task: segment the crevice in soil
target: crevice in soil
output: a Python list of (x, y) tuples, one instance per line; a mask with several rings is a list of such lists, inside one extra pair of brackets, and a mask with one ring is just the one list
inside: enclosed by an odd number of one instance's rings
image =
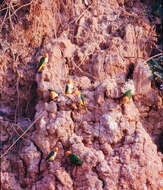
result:
[(24, 178), (28, 177), (27, 176), (27, 167), (25, 161), (20, 157), (18, 158), (22, 161), (24, 170)]
[(132, 63), (131, 63), (128, 68), (128, 72), (126, 77), (127, 81), (128, 79), (132, 79), (133, 77), (134, 68), (134, 64)]
[(40, 159), (38, 165), (38, 180), (39, 178), (41, 173), (40, 170), (41, 162), (43, 158), (43, 152), (41, 150), (33, 140), (31, 140), (34, 145), (36, 148), (39, 153), (40, 151)]
[(98, 170), (96, 169), (97, 165), (96, 166), (92, 168), (92, 171), (96, 173), (98, 177), (98, 178), (102, 183), (102, 187), (104, 190), (105, 186), (105, 182), (103, 178), (101, 177), (100, 176)]
[(163, 155), (163, 131), (162, 131), (158, 138), (157, 144), (158, 146), (157, 145), (158, 151), (160, 151)]

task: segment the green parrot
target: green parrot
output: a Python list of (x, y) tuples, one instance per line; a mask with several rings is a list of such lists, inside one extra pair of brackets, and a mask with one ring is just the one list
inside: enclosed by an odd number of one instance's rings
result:
[(82, 93), (80, 96), (80, 104), (83, 105), (85, 104), (84, 97), (84, 95)]
[(65, 93), (66, 94), (72, 94), (73, 90), (73, 83), (72, 79), (69, 79), (68, 83), (66, 84)]
[(49, 99), (50, 101), (56, 99), (54, 98), (58, 97), (58, 92), (55, 90), (48, 89), (49, 93)]
[(68, 88), (69, 90), (68, 84), (66, 84), (65, 93), (65, 94), (69, 94), (66, 92), (68, 92)]
[(46, 53), (40, 60), (37, 70), (37, 72), (40, 72), (45, 65), (47, 64), (48, 60), (48, 54)]
[(47, 163), (49, 161), (54, 161), (54, 160), (56, 157), (58, 151), (58, 147), (55, 147), (53, 151), (50, 152), (46, 158)]
[(67, 157), (69, 157), (71, 164), (78, 165), (78, 166), (82, 166), (83, 162), (77, 155), (72, 153), (69, 151), (67, 151), (66, 154)]
[(80, 105), (84, 106), (85, 102), (84, 97), (85, 96), (78, 91), (77, 91), (74, 93), (78, 96), (78, 100), (80, 104)]
[(123, 96), (122, 100), (123, 104), (125, 104), (129, 102), (132, 96), (131, 90), (129, 90), (123, 94)]
[(123, 94), (123, 98), (125, 96), (127, 96), (130, 100), (132, 96), (131, 90), (129, 90)]

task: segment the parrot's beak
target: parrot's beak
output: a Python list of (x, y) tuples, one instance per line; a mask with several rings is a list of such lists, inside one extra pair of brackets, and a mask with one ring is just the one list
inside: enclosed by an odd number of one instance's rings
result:
[(48, 58), (48, 54), (47, 53), (43, 56), (46, 58)]
[(68, 151), (66, 153), (66, 157), (68, 157), (71, 153), (72, 152)]
[(58, 152), (58, 147), (55, 147), (54, 150), (54, 152)]

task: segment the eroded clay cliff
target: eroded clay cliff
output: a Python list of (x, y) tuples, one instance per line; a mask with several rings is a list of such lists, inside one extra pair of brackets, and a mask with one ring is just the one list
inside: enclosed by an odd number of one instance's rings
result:
[[(1, 152), (3, 156), (1, 160), (1, 186), (2, 190), (91, 190), (161, 190), (163, 186), (163, 180), (160, 173), (163, 169), (162, 164), (162, 154), (156, 145), (163, 126), (163, 113), (162, 98), (157, 89), (151, 88), (151, 72), (145, 61), (150, 55), (153, 45), (156, 41), (156, 34), (153, 26), (143, 12), (146, 6), (138, 1), (103, 0), (99, 1), (47, 1), (33, 1), (26, 6), (27, 13), (22, 15), (22, 20), (15, 24), (9, 33), (10, 44), (5, 51), (1, 49), (1, 100), (0, 115), (1, 131)], [(76, 99), (75, 94), (65, 95), (65, 86), (68, 80), (72, 78), (75, 90), (79, 89), (85, 97), (85, 109), (75, 108), (71, 105)], [(136, 92), (128, 104), (123, 104), (121, 100), (123, 85), (129, 80), (133, 80)], [(76, 154), (84, 161), (82, 166), (72, 166), (64, 153), (69, 150)], [(49, 57), (48, 63), (39, 74), (35, 71), (40, 58), (44, 53), (48, 53)], [(59, 149), (56, 159), (52, 162), (46, 162), (46, 157), (56, 145)], [(8, 148), (29, 126), (30, 129), (14, 146), (8, 153), (4, 155)], [(49, 88), (57, 91), (60, 95), (53, 101), (49, 101)], [(31, 123), (39, 117), (34, 126), (30, 127)], [(4, 40), (5, 32), (1, 34)], [(12, 1), (18, 3), (19, 6), (20, 1)]]

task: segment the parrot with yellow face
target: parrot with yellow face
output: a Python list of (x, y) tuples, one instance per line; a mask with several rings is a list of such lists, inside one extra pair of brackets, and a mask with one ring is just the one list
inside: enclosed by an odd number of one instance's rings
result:
[(47, 163), (48, 162), (51, 161), (55, 161), (53, 160), (55, 159), (58, 152), (58, 147), (55, 147), (53, 151), (50, 152), (46, 158)]
[(69, 151), (68, 152), (67, 150), (66, 155), (69, 159), (71, 163), (72, 164), (80, 166), (82, 166), (83, 162), (76, 154), (72, 153)]
[(44, 66), (48, 63), (48, 54), (46, 53), (40, 60), (37, 70), (37, 72), (40, 72)]
[(50, 90), (48, 90), (49, 92), (49, 100), (51, 101), (55, 99), (57, 96), (58, 98), (58, 92), (55, 90), (48, 89)]
[(78, 100), (80, 105), (84, 106), (85, 104), (84, 95), (79, 92), (80, 91), (75, 91), (76, 96), (77, 94)]
[(69, 79), (67, 85), (66, 83), (65, 94), (72, 94), (73, 90), (73, 83), (72, 79)]

